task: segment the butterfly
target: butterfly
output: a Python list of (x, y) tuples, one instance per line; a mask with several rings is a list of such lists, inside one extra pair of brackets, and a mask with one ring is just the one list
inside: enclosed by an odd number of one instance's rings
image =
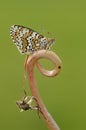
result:
[(28, 54), (26, 55), (32, 54), (37, 51), (40, 50), (46, 50), (50, 49), (51, 45), (54, 43), (55, 39), (51, 38), (48, 38), (37, 32), (32, 29), (22, 26), (18, 25), (13, 25), (12, 27), (11, 25), (10, 31), (11, 39), (12, 39), (14, 43), (17, 47), (21, 54)]

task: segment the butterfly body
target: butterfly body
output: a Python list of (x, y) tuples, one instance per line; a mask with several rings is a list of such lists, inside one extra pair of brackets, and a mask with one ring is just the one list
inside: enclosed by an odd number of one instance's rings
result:
[(40, 50), (44, 50), (42, 49), (48, 50), (55, 40), (51, 38), (47, 38), (41, 34), (29, 28), (23, 26), (17, 25), (13, 25), (12, 27), (11, 25), (10, 34), (12, 39), (15, 44), (20, 52), (20, 53), (25, 54), (32, 54), (37, 51)]

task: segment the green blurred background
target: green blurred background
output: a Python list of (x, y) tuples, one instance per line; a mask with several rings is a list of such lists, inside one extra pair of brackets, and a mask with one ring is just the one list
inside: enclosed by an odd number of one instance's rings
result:
[[(76, 0), (68, 1), (70, 0), (42, 0), (44, 1), (38, 0), (22, 0), (20, 1), (16, 0), (14, 1), (10, 0), (4, 1), (1, 0), (0, 3), (0, 57), (0, 129), (5, 130), (5, 129), (10, 130), (29, 130), (27, 129), (36, 130), (48, 130), (44, 123), (42, 119), (39, 119), (37, 114), (35, 111), (31, 111), (20, 113), (18, 108), (15, 103), (17, 99), (21, 99), (23, 95), (22, 84), (23, 75), (24, 67), (24, 62), (25, 56), (22, 56), (18, 51), (16, 47), (13, 43), (10, 37), (9, 31), (12, 24), (17, 24), (29, 27), (43, 34), (48, 37), (54, 37), (56, 40), (56, 42), (52, 48), (52, 50), (56, 52), (60, 57), (62, 61), (62, 70), (59, 76), (57, 76), (54, 78), (47, 78), (43, 76), (36, 70), (35, 76), (37, 80), (38, 87), (41, 95), (49, 111), (59, 125), (62, 130), (86, 130), (86, 72), (86, 32), (86, 1), (84, 0), (80, 1)], [(25, 86), (29, 93), (28, 87), (28, 83), (26, 80)], [(52, 34), (47, 34), (48, 31)]]

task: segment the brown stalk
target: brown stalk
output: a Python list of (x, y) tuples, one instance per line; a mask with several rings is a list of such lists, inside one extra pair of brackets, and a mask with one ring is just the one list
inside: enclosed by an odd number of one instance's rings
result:
[[(35, 63), (41, 73), (46, 76), (53, 77), (51, 76), (56, 76), (58, 73), (59, 75), (59, 73), (61, 69), (61, 61), (60, 59), (54, 52), (46, 50), (41, 50), (39, 51), (38, 51), (32, 55), (28, 58), (26, 64), (26, 68), (28, 76), (28, 80), (30, 85), (30, 89), (32, 94), (32, 96), (34, 96), (40, 108), (40, 113), (43, 118), (45, 121), (49, 129), (50, 130), (60, 130), (59, 126), (58, 126), (48, 111), (45, 106), (39, 94), (36, 83), (34, 76), (34, 69)], [(55, 63), (55, 69), (48, 71), (50, 70), (46, 70), (39, 64), (38, 60), (42, 58), (49, 59), (54, 65)]]

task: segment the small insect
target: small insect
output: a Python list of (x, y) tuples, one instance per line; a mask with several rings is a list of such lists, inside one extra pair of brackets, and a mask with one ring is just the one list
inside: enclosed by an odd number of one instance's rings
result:
[[(29, 96), (26, 95), (26, 91), (24, 91), (25, 95), (22, 100), (19, 100), (16, 103), (20, 109), (20, 112), (22, 112), (22, 111), (27, 111), (27, 110), (38, 110), (39, 112), (40, 108), (39, 105), (37, 104), (37, 102), (34, 96), (31, 96), (30, 99), (29, 99)], [(36, 106), (33, 106), (32, 103), (34, 101), (36, 102)], [(28, 99), (29, 99), (29, 100)]]
[(21, 54), (25, 54), (29, 55), (34, 53), (35, 52), (39, 50), (46, 50), (50, 49), (51, 45), (54, 43), (55, 39), (49, 38), (47, 38), (41, 34), (37, 32), (32, 29), (22, 26), (18, 25), (15, 25), (11, 26), (10, 30), (10, 34), (13, 41), (17, 47)]
[[(45, 115), (43, 114), (43, 112), (42, 112), (40, 107), (36, 99), (34, 96), (31, 96), (30, 99), (29, 99), (29, 96), (27, 96), (26, 91), (24, 90), (24, 93), (25, 94), (22, 100), (18, 100), (18, 101), (16, 101), (17, 106), (20, 108), (20, 112), (27, 111), (27, 110), (37, 110), (38, 113), (38, 115), (40, 119), (39, 111), (42, 115), (46, 119)], [(36, 105), (34, 106), (32, 104), (33, 103), (33, 100), (35, 102)], [(29, 99), (29, 100), (28, 99)]]

